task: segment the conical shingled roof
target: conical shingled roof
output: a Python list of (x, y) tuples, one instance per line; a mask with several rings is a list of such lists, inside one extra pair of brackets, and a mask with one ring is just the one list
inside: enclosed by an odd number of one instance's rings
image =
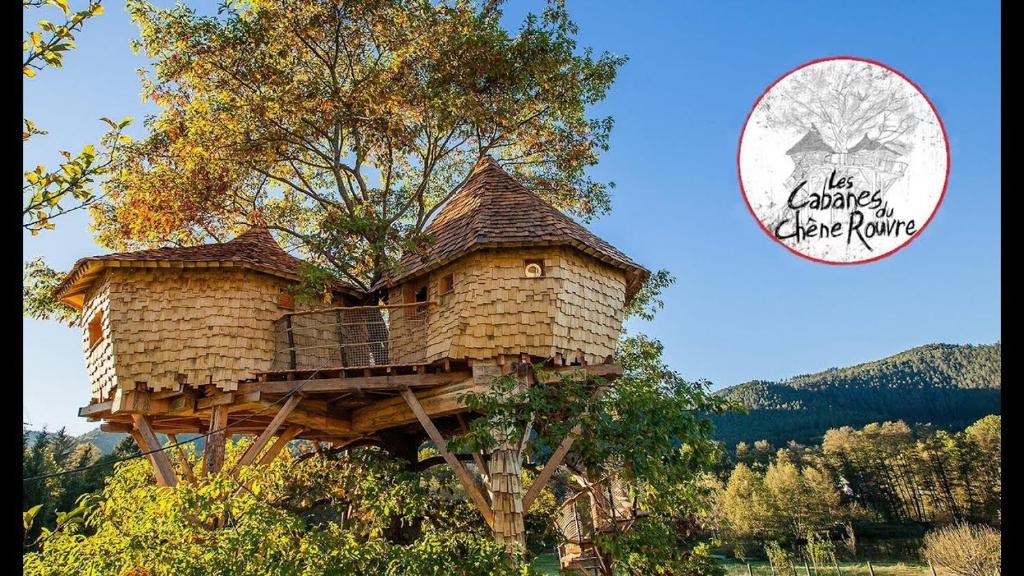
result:
[(72, 269), (54, 290), (55, 297), (73, 306), (81, 306), (81, 296), (98, 273), (105, 267), (191, 267), (204, 264), (208, 266), (240, 266), (291, 279), (297, 279), (302, 260), (284, 251), (274, 239), (266, 227), (255, 226), (228, 242), (184, 247), (169, 247), (88, 257), (78, 260)]
[(386, 285), (392, 286), (405, 279), (428, 272), (476, 249), (499, 247), (571, 246), (627, 273), (627, 303), (633, 297), (649, 274), (647, 270), (521, 185), (490, 156), (485, 156), (478, 161), (463, 187), (441, 210), (424, 232), (434, 241), (420, 251), (406, 253), (401, 259), (398, 274), (386, 280)]
[(820, 152), (835, 153), (834, 149), (824, 142), (817, 129), (809, 131), (795, 144), (785, 153), (790, 156), (795, 153), (810, 152)]

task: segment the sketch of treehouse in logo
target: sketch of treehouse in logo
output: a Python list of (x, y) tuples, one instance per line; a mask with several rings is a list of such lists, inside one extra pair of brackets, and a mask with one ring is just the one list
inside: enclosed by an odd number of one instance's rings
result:
[(922, 92), (904, 76), (878, 63), (848, 57), (811, 62), (782, 77), (761, 96), (745, 124), (740, 145), (740, 182), (745, 201), (764, 229), (775, 239), (794, 252), (811, 259), (833, 263), (869, 262), (896, 251), (920, 232), (936, 210), (944, 192), (948, 170), (948, 147), (939, 116)]
[(803, 181), (816, 182), (823, 182), (828, 179), (833, 170), (840, 169), (858, 174), (871, 190), (881, 190), (883, 196), (904, 173), (907, 165), (899, 160), (905, 152), (896, 142), (883, 142), (870, 138), (867, 134), (845, 153), (836, 151), (824, 141), (817, 130), (810, 130), (785, 153), (792, 158), (794, 165), (793, 171), (784, 186), (791, 189)]

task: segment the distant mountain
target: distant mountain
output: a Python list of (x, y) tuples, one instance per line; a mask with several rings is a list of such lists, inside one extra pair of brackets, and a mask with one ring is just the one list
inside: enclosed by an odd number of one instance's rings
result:
[(797, 376), (781, 382), (751, 381), (719, 390), (717, 394), (743, 403), (751, 412), (747, 415), (737, 413), (713, 416), (717, 437), (731, 450), (738, 441), (750, 442), (765, 438), (778, 447), (793, 439), (804, 444), (818, 441), (827, 429), (846, 425), (859, 427), (871, 422), (901, 419), (909, 423), (930, 423), (943, 429), (960, 429), (986, 415), (1000, 413), (1001, 364), (1001, 344), (990, 345), (965, 345), (931, 344), (911, 349), (886, 358), (845, 368), (833, 368), (819, 373)]
[(102, 454), (110, 454), (119, 443), (130, 434), (125, 433), (117, 433), (105, 432), (96, 428), (77, 437), (80, 443), (91, 443), (98, 448)]
[[(125, 438), (130, 436), (126, 433), (117, 433), (105, 432), (97, 428), (76, 437), (76, 440), (80, 443), (88, 443), (97, 447), (103, 455), (112, 453), (115, 447)], [(28, 433), (28, 443), (30, 447), (42, 432), (30, 430)], [(177, 438), (179, 442), (190, 440), (200, 435), (197, 434), (179, 434)], [(204, 439), (200, 438), (194, 442), (197, 451), (201, 452), (204, 446)], [(167, 440), (164, 434), (156, 434), (161, 443), (165, 443)]]

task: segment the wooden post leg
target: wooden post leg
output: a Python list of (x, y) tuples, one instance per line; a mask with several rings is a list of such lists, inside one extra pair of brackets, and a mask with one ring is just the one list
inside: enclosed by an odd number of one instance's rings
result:
[(213, 406), (209, 429), (210, 434), (206, 439), (206, 446), (204, 452), (204, 466), (203, 471), (204, 475), (211, 473), (215, 474), (220, 472), (224, 462), (226, 438), (226, 428), (228, 420), (228, 414), (225, 406)]
[(167, 455), (166, 451), (160, 450), (161, 446), (150, 424), (149, 420), (144, 414), (132, 414), (132, 418), (135, 425), (133, 432), (133, 436), (145, 452), (150, 452), (148, 456), (155, 472), (158, 484), (162, 486), (174, 486), (178, 483), (175, 473)]
[(561, 464), (571, 448), (572, 444), (581, 431), (580, 425), (576, 425), (562, 441), (554, 452), (549, 458), (547, 462), (523, 498), (523, 502), (524, 510), (528, 511), (533, 502), (547, 484), (559, 465)]
[(466, 468), (447, 448), (447, 443), (422, 407), (415, 395), (409, 388), (404, 388), (401, 392), (404, 399), (444, 459), (449, 465), (485, 520), (488, 525), (494, 527), (494, 518), (492, 508)]
[(177, 445), (174, 447), (177, 457), (185, 475), (187, 480), (192, 483), (196, 483), (196, 477), (189, 461), (181, 445), (178, 445), (178, 440), (175, 434), (167, 434), (168, 439), (171, 443)]
[(277, 439), (271, 446), (259, 461), (258, 465), (266, 465), (273, 461), (280, 452), (284, 449), (286, 445), (303, 431), (303, 427), (296, 425), (292, 425), (287, 428)]
[(287, 417), (301, 401), (301, 397), (297, 394), (293, 394), (286, 401), (267, 427), (254, 441), (232, 469), (232, 474), (236, 474), (241, 467), (251, 464), (257, 457), (278, 429), (285, 421)]

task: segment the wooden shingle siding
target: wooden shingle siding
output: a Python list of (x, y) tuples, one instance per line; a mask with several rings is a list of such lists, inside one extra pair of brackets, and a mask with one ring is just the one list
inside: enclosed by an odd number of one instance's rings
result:
[[(526, 354), (547, 358), (559, 353), (572, 361), (580, 350), (588, 363), (600, 363), (614, 351), (621, 327), (625, 292), (624, 272), (569, 248), (552, 248), (477, 251), (429, 274), (428, 296), (436, 304), (429, 309), (425, 360), (431, 362), (444, 358), (463, 359), (492, 359), (501, 354)], [(534, 259), (544, 262), (544, 277), (526, 277), (525, 263)], [(389, 304), (404, 303), (410, 292), (403, 284), (390, 289)], [(452, 291), (445, 293), (445, 277), (452, 276)], [(392, 330), (404, 330), (401, 324), (393, 319)]]
[(235, 390), (240, 380), (252, 379), (254, 371), (268, 370), (274, 357), (273, 322), (283, 311), (278, 305), (280, 294), (288, 285), (287, 281), (246, 269), (159, 269), (117, 268), (106, 271), (104, 280), (85, 301), (89, 312), (105, 307), (104, 319), (113, 329), (95, 351), (86, 353), (94, 399), (104, 399), (118, 383), (125, 389), (132, 389), (136, 383), (144, 383), (153, 391), (176, 388), (181, 380), (192, 386), (211, 384), (222, 390)]
[[(105, 272), (92, 286), (86, 297), (86, 304), (82, 311), (82, 339), (86, 365), (86, 371), (90, 381), (92, 398), (102, 401), (110, 397), (118, 383), (114, 362), (114, 341), (111, 335), (111, 317), (109, 305), (109, 292), (110, 288), (109, 273)], [(101, 328), (102, 334), (100, 341), (95, 346), (91, 346), (88, 324), (98, 313), (102, 314)]]

